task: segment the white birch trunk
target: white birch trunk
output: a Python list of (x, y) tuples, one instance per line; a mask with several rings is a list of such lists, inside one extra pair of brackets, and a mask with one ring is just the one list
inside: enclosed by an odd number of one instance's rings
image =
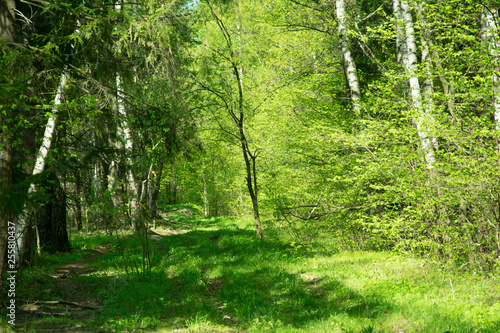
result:
[(400, 0), (393, 0), (393, 8), (395, 19), (396, 41), (396, 49), (397, 61), (403, 64), (407, 69), (407, 58), (406, 45), (404, 29), (403, 30), (404, 23), (402, 17), (401, 5)]
[(124, 103), (122, 89), (121, 77), (117, 72), (116, 77), (117, 91), (117, 102), (119, 118), (118, 134), (123, 143), (124, 141), (127, 167), (127, 188), (130, 199), (130, 215), (135, 226), (138, 227), (138, 210), (139, 206), (138, 189), (135, 178), (131, 167), (132, 165), (132, 160), (131, 156), (133, 148), (133, 143), (127, 119), (127, 114)]
[[(62, 104), (65, 89), (67, 81), (67, 73), (63, 71), (58, 87), (51, 114), (47, 122), (42, 143), (39, 149), (32, 175), (36, 175), (42, 173), (45, 167), (47, 154), (50, 150), (53, 139), (58, 117), (58, 106)], [(28, 208), (24, 206), (23, 213), (18, 218), (18, 222), (16, 226), (17, 252), (16, 257), (16, 264), (20, 266), (22, 258), (22, 253), (24, 252), (26, 243), (26, 231), (27, 225), (26, 220), (28, 216)], [(28, 190), (28, 194), (32, 194), (37, 189), (33, 182)]]
[[(94, 191), (93, 195), (95, 202), (99, 202), (101, 200), (100, 195), (100, 187), (98, 174), (98, 170), (99, 166), (97, 161), (95, 161), (92, 165), (92, 179), (93, 191)], [(96, 215), (94, 216), (96, 228), (97, 232), (99, 230), (101, 211), (98, 210)]]
[(415, 35), (413, 25), (413, 20), (407, 0), (401, 0), (401, 6), (405, 27), (407, 51), (408, 59), (407, 68), (410, 78), (409, 77), (410, 89), (413, 106), (417, 114), (416, 125), (418, 135), (420, 139), (421, 147), (425, 155), (425, 159), (427, 163), (427, 168), (432, 170), (434, 166), (434, 152), (432, 142), (432, 140), (428, 138), (427, 132), (428, 130), (426, 121), (430, 120), (428, 118), (423, 110), (421, 96), (421, 91), (418, 77), (415, 72), (417, 64), (416, 50)]
[[(498, 28), (497, 24), (498, 20), (498, 14), (496, 10), (483, 7), (483, 38), (487, 44), (489, 54), (490, 54), (494, 63), (494, 71), (491, 76), (493, 99), (492, 103), (494, 115), (495, 127), (496, 130), (500, 130), (500, 78), (498, 74), (499, 57), (500, 44), (498, 38)], [(497, 144), (497, 149), (500, 154), (500, 144)]]
[[(419, 15), (422, 22), (421, 47), (422, 47), (421, 56), (421, 61), (425, 66), (426, 72), (426, 76), (423, 82), (424, 108), (424, 113), (431, 119), (434, 108), (434, 98), (433, 100), (434, 88), (432, 79), (431, 68), (431, 60), (429, 47), (430, 43), (430, 39), (431, 35), (427, 28), (427, 24), (426, 20), (424, 16), (424, 12), (423, 7), (425, 6), (425, 2), (423, 0), (418, 6)], [(430, 138), (433, 150), (436, 151), (438, 147), (437, 146), (437, 141), (435, 137), (431, 136)]]
[(338, 29), (339, 39), (344, 60), (347, 80), (349, 86), (353, 110), (356, 115), (361, 116), (361, 95), (359, 85), (359, 81), (355, 62), (350, 51), (349, 47), (346, 24), (346, 18), (344, 0), (336, 0), (336, 13), (338, 21)]

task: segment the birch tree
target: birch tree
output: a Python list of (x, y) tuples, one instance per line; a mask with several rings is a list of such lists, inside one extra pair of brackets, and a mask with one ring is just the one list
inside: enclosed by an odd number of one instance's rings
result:
[[(421, 62), (425, 67), (425, 76), (423, 82), (424, 112), (428, 117), (428, 119), (432, 119), (432, 115), (434, 108), (434, 100), (433, 96), (434, 92), (434, 87), (432, 79), (431, 66), (431, 54), (430, 50), (431, 42), (431, 34), (427, 25), (425, 14), (425, 0), (419, 3), (417, 8), (422, 28), (421, 39), (420, 37), (421, 49)], [(432, 135), (430, 138), (432, 150), (437, 150), (437, 139)]]
[(406, 67), (408, 62), (407, 55), (407, 49), (405, 37), (404, 24), (402, 16), (401, 4), (401, 0), (393, 0), (393, 10), (395, 19), (396, 41), (396, 49), (397, 63), (401, 63)]
[[(493, 73), (491, 74), (492, 92), (492, 101), (494, 121), (496, 130), (500, 130), (500, 78), (498, 73), (499, 69), (499, 51), (500, 47), (498, 37), (498, 14), (497, 9), (484, 6), (482, 12), (483, 38), (487, 45), (488, 52), (492, 59), (493, 65)], [(496, 146), (500, 154), (500, 143)]]
[[(64, 70), (61, 76), (54, 101), (54, 104), (51, 110), (45, 129), (41, 145), (38, 152), (32, 174), (33, 176), (40, 174), (44, 171), (46, 164), (46, 160), (54, 138), (57, 121), (59, 108), (63, 101), (65, 89), (66, 89), (68, 72)], [(19, 216), (16, 228), (17, 250), (18, 265), (22, 264), (23, 254), (26, 248), (28, 234), (27, 231), (31, 226), (27, 221), (29, 211), (27, 207), (25, 207), (21, 216)], [(36, 185), (33, 183), (29, 186), (28, 195), (34, 193), (37, 189)]]
[(345, 11), (345, 5), (344, 0), (336, 0), (336, 14), (338, 21), (338, 34), (343, 58), (344, 68), (349, 86), (352, 105), (352, 109), (357, 116), (361, 117), (361, 95), (356, 65), (350, 50), (349, 45), (347, 29), (347, 19)]
[(435, 160), (432, 139), (428, 137), (428, 123), (431, 117), (428, 110), (424, 111), (422, 104), (421, 90), (418, 76), (416, 72), (417, 68), (417, 50), (412, 16), (408, 2), (408, 0), (401, 0), (401, 10), (405, 29), (406, 39), (407, 63), (407, 71), (409, 75), (410, 91), (412, 99), (412, 105), (417, 115), (415, 123), (420, 141), (422, 151), (423, 150), (427, 164), (427, 168), (431, 171), (434, 167), (434, 162)]
[(127, 119), (128, 117), (124, 102), (123, 88), (120, 74), (117, 72), (116, 77), (117, 93), (118, 125), (118, 136), (120, 141), (124, 143), (124, 147), (126, 167), (127, 188), (130, 201), (130, 215), (136, 229), (140, 227), (138, 219), (139, 206), (138, 189), (134, 173), (133, 174), (132, 165), (133, 143), (131, 133)]

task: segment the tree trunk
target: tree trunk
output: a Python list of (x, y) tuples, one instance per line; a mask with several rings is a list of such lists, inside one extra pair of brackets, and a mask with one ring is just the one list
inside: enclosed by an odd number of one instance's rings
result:
[(395, 18), (396, 38), (396, 47), (397, 61), (403, 64), (406, 68), (407, 64), (407, 54), (405, 37), (405, 33), (403, 28), (404, 24), (401, 8), (401, 4), (400, 0), (393, 0), (393, 9)]
[[(3, 295), (3, 281), (4, 268), (8, 267), (5, 261), (7, 252), (8, 237), (9, 231), (12, 231), (13, 223), (11, 219), (12, 215), (8, 201), (5, 199), (8, 194), (4, 193), (10, 190), (12, 183), (13, 155), (12, 139), (10, 131), (4, 131), (4, 125), (8, 128), (7, 115), (0, 111), (0, 204), (0, 295)], [(14, 42), (16, 38), (15, 29), (15, 0), (5, 0), (0, 5), (0, 39), (9, 42)], [(9, 103), (8, 98), (4, 99), (1, 95), (1, 102)], [(0, 303), (0, 309), (4, 306)]]
[[(426, 75), (423, 81), (424, 110), (424, 113), (430, 116), (433, 112), (434, 108), (434, 101), (433, 96), (434, 92), (434, 88), (431, 71), (431, 65), (430, 52), (429, 47), (431, 39), (431, 35), (428, 29), (424, 11), (425, 2), (423, 1), (418, 4), (418, 10), (421, 22), (422, 29), (421, 38), (421, 61), (425, 66), (426, 71)], [(433, 151), (437, 151), (437, 139), (432, 135), (430, 139)]]
[[(43, 140), (38, 152), (34, 168), (32, 174), (35, 175), (42, 173), (45, 167), (46, 158), (51, 147), (53, 139), (55, 133), (55, 129), (58, 117), (58, 108), (62, 103), (64, 93), (67, 81), (67, 73), (63, 72), (61, 75), (61, 79), (57, 91), (53, 108), (45, 129)], [(21, 216), (18, 217), (18, 222), (16, 226), (17, 250), (16, 256), (18, 260), (15, 264), (20, 265), (27, 258), (23, 258), (24, 251), (27, 250), (27, 244), (29, 236), (27, 230), (32, 228), (30, 224), (31, 220), (28, 220), (29, 210), (25, 207)], [(28, 195), (36, 191), (36, 186), (32, 183), (28, 191)]]
[[(246, 170), (246, 182), (252, 202), (257, 238), (263, 238), (262, 224), (260, 218), (258, 202), (258, 190), (256, 174), (256, 154), (252, 155), (244, 130), (245, 124), (244, 89), (243, 88), (243, 67), (240, 58), (236, 55), (232, 41), (230, 32), (226, 27), (224, 23), (214, 10), (210, 2), (207, 2), (213, 16), (224, 38), (229, 51), (228, 61), (229, 61), (237, 89), (237, 97), (234, 98), (233, 104), (226, 109), (238, 132), (234, 134), (240, 139), (242, 153), (244, 158)], [(240, 19), (238, 19), (239, 23), (237, 26), (239, 44), (238, 49), (240, 56), (242, 47), (241, 34), (242, 25)]]
[(361, 96), (356, 65), (351, 53), (349, 46), (346, 23), (346, 17), (344, 0), (336, 0), (336, 13), (338, 21), (338, 29), (339, 39), (345, 66), (345, 75), (348, 81), (348, 85), (350, 89), (350, 96), (352, 104), (352, 108), (356, 116), (362, 118), (361, 109)]
[[(94, 161), (92, 165), (92, 173), (91, 177), (93, 194), (93, 202), (94, 206), (98, 204), (101, 200), (100, 198), (101, 196), (99, 180), (98, 173), (99, 165), (98, 161)], [(95, 230), (99, 232), (100, 225), (100, 221), (102, 214), (97, 208), (94, 216), (95, 226)]]
[(66, 252), (70, 251), (70, 245), (67, 231), (66, 208), (66, 194), (58, 177), (52, 172), (45, 186), (49, 188), (49, 201), (42, 206), (37, 215), (37, 225), (40, 250), (44, 252), (52, 253), (59, 252)]
[(3, 40), (7, 42), (15, 42), (16, 37), (15, 20), (16, 20), (15, 15), (15, 11), (16, 7), (15, 4), (15, 0), (3, 0), (0, 4), (0, 40)]
[[(243, 92), (243, 69), (240, 61), (236, 61), (233, 56), (232, 60), (234, 73), (238, 84), (238, 106), (239, 114), (237, 118), (237, 125), (239, 130), (243, 156), (244, 158), (247, 174), (246, 179), (248, 188), (252, 203), (256, 233), (259, 239), (263, 238), (263, 233), (258, 204), (258, 190), (256, 172), (256, 155), (251, 154), (246, 136), (244, 130), (244, 122), (245, 118), (243, 102), (244, 95)], [(241, 55), (241, 21), (237, 28), (238, 29), (239, 43), (239, 52)]]
[(205, 167), (205, 158), (203, 155), (202, 162), (202, 172), (203, 188), (204, 208), (204, 216), (207, 217), (208, 217), (210, 213), (209, 206), (209, 202), (207, 185)]
[(160, 189), (161, 180), (163, 169), (163, 164), (164, 166), (163, 160), (160, 160), (158, 167), (158, 170), (156, 176), (155, 183), (155, 187), (151, 194), (150, 200), (151, 214), (151, 219), (154, 221), (157, 215), (157, 201)]
[(422, 108), (421, 91), (418, 77), (416, 74), (416, 68), (417, 62), (415, 36), (412, 15), (407, 0), (401, 0), (401, 7), (405, 26), (406, 36), (407, 53), (408, 57), (407, 68), (410, 78), (409, 80), (413, 106), (417, 114), (416, 125), (418, 135), (420, 139), (421, 147), (424, 153), (428, 169), (432, 170), (434, 166), (434, 152), (431, 139), (429, 139), (427, 134), (428, 130), (428, 126), (427, 122), (431, 120), (430, 115), (425, 113)]
[(247, 186), (252, 203), (255, 224), (257, 236), (259, 238), (263, 238), (263, 234), (262, 225), (260, 218), (259, 208), (258, 203), (258, 191), (256, 173), (256, 156), (251, 154), (248, 148), (248, 143), (244, 131), (243, 127), (240, 127), (240, 136), (243, 154), (245, 162), (246, 170), (246, 180)]
[(82, 194), (81, 177), (79, 171), (76, 176), (76, 191), (75, 195), (76, 213), (76, 221), (77, 231), (81, 231), (83, 227), (82, 220), (82, 200), (81, 196)]
[[(495, 124), (495, 129), (500, 131), (500, 78), (498, 74), (500, 56), (499, 51), (500, 47), (497, 22), (498, 22), (498, 14), (496, 9), (484, 7), (482, 15), (483, 29), (483, 38), (487, 44), (489, 54), (492, 58), (494, 65), (494, 70), (491, 76), (493, 98), (492, 99), (493, 113)], [(500, 154), (500, 143), (497, 143), (497, 149)]]
[(133, 224), (136, 229), (140, 229), (141, 225), (138, 214), (139, 208), (138, 188), (134, 174), (132, 170), (132, 158), (133, 146), (131, 134), (128, 124), (127, 118), (128, 118), (124, 102), (124, 97), (122, 91), (121, 75), (117, 74), (116, 76), (117, 92), (118, 115), (120, 123), (119, 124), (118, 136), (124, 143), (126, 158), (126, 164), (127, 190), (130, 201), (130, 216)]
[[(2, 197), (0, 204), (0, 279), (3, 279), (4, 269), (8, 265), (5, 265), (6, 254), (8, 239), (8, 231), (12, 229), (12, 216), (9, 207), (8, 200), (4, 199), (7, 195), (5, 192), (10, 190), (12, 183), (13, 152), (13, 148), (11, 143), (11, 139), (9, 131), (0, 130), (0, 197)], [(6, 124), (3, 113), (0, 112), (0, 129)], [(0, 295), (3, 295), (3, 280), (0, 284)], [(2, 306), (0, 303), (0, 309)]]

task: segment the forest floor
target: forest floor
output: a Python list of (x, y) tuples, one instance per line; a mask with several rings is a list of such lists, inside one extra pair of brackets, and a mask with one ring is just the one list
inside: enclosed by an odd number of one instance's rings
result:
[[(15, 329), (8, 325), (2, 313), (1, 332), (238, 332), (353, 332), (359, 333), (382, 332), (396, 333), (411, 332), (462, 333), (469, 332), (500, 333), (500, 281), (497, 273), (480, 274), (453, 269), (431, 261), (385, 252), (341, 251), (332, 243), (310, 245), (284, 241), (269, 232), (265, 240), (257, 240), (250, 220), (231, 218), (212, 219), (184, 219), (194, 226), (172, 225), (148, 232), (147, 252), (143, 252), (144, 239), (131, 232), (119, 235), (75, 233), (71, 236), (73, 249), (72, 253), (41, 256), (37, 265), (25, 270), (18, 278), (19, 290), (16, 298), (18, 306)], [(151, 270), (143, 270), (143, 253), (150, 253)]]
[[(74, 278), (95, 274), (96, 269), (92, 267), (92, 263), (98, 256), (110, 252), (106, 244), (98, 246), (94, 249), (87, 252), (81, 259), (69, 261), (62, 264), (54, 271), (33, 276), (37, 281), (45, 294), (50, 294), (54, 296), (54, 300), (38, 300), (34, 298), (25, 300), (25, 305), (20, 308), (20, 312), (16, 317), (16, 321), (19, 328), (26, 330), (36, 327), (36, 332), (86, 332), (89, 330), (73, 323), (83, 321), (91, 321), (101, 309), (103, 301), (94, 297), (92, 290), (95, 287), (84, 280)], [(55, 320), (45, 324), (43, 322), (47, 317)], [(64, 318), (64, 320), (58, 322), (57, 318)]]

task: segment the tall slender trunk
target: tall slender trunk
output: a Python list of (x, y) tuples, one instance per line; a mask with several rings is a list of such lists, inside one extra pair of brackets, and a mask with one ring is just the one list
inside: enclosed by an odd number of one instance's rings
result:
[[(424, 111), (425, 114), (431, 116), (433, 112), (434, 108), (434, 100), (433, 96), (434, 92), (434, 87), (432, 78), (431, 67), (431, 61), (430, 46), (431, 36), (430, 32), (428, 28), (424, 10), (425, 1), (421, 1), (418, 5), (417, 9), (420, 17), (422, 29), (421, 38), (421, 63), (425, 65), (426, 74), (423, 81)], [(435, 151), (438, 149), (436, 137), (432, 136), (431, 135), (430, 139), (433, 151)]]
[(204, 216), (207, 217), (208, 217), (210, 213), (209, 204), (208, 192), (207, 185), (206, 177), (205, 164), (205, 158), (203, 155), (202, 162), (202, 172), (203, 188), (204, 208)]
[[(42, 143), (39, 149), (32, 175), (36, 175), (42, 173), (45, 167), (46, 159), (52, 144), (53, 138), (55, 133), (55, 129), (58, 117), (58, 108), (62, 103), (68, 75), (66, 71), (61, 74), (61, 78), (58, 86), (54, 104), (51, 114), (47, 122)], [(21, 266), (23, 259), (23, 254), (26, 248), (27, 242), (27, 229), (31, 227), (30, 222), (27, 222), (28, 214), (29, 212), (27, 207), (25, 207), (21, 216), (18, 217), (18, 222), (16, 226), (17, 250), (17, 264)], [(36, 185), (32, 183), (28, 191), (28, 195), (36, 191)]]
[(397, 61), (407, 67), (407, 49), (405, 37), (404, 24), (400, 0), (393, 0), (393, 8), (395, 20), (396, 36), (396, 49)]
[[(488, 51), (493, 61), (494, 66), (494, 70), (491, 76), (493, 98), (492, 99), (493, 113), (495, 124), (495, 129), (500, 131), (500, 78), (498, 74), (500, 57), (499, 53), (500, 49), (500, 43), (498, 33), (498, 28), (497, 24), (498, 20), (498, 14), (496, 9), (485, 7), (483, 9), (482, 17), (483, 29), (483, 38), (487, 45)], [(500, 154), (500, 143), (497, 143), (497, 149)]]
[(65, 252), (70, 250), (70, 245), (67, 231), (66, 206), (66, 193), (62, 183), (58, 176), (52, 171), (45, 185), (48, 189), (50, 200), (42, 205), (39, 211), (35, 214), (37, 225), (37, 242), (39, 246), (39, 251), (52, 253), (57, 252)]
[(158, 166), (158, 169), (156, 175), (155, 183), (155, 187), (152, 192), (150, 197), (151, 217), (152, 220), (154, 221), (157, 215), (157, 200), (159, 193), (160, 189), (161, 179), (162, 176), (164, 163), (161, 159)]
[[(244, 159), (247, 173), (246, 179), (249, 192), (251, 198), (254, 216), (254, 221), (256, 229), (257, 238), (263, 238), (262, 221), (261, 223), (258, 201), (258, 191), (256, 169), (256, 154), (252, 154), (249, 148), (248, 142), (244, 130), (244, 123), (245, 119), (244, 106), (243, 75), (243, 68), (240, 60), (236, 61), (232, 56), (234, 74), (235, 74), (238, 86), (238, 110), (237, 125), (239, 130), (242, 149)], [(242, 29), (241, 16), (237, 27), (238, 35), (238, 49), (241, 58), (242, 47), (241, 32)]]
[(76, 213), (76, 218), (75, 216), (76, 221), (77, 231), (81, 231), (83, 227), (82, 218), (82, 195), (81, 176), (80, 174), (77, 170), (76, 179), (76, 191), (75, 195)]
[[(239, 138), (244, 159), (246, 171), (246, 183), (252, 202), (252, 206), (257, 236), (259, 238), (263, 238), (263, 230), (259, 212), (258, 199), (258, 190), (256, 172), (256, 154), (251, 153), (244, 128), (246, 119), (244, 101), (243, 76), (243, 67), (241, 61), (241, 57), (236, 56), (230, 33), (221, 18), (215, 12), (211, 3), (207, 2), (213, 16), (223, 35), (228, 48), (229, 56), (228, 58), (235, 81), (237, 89), (237, 95), (234, 99), (234, 104), (228, 106), (227, 111), (238, 132), (234, 134)], [(242, 44), (241, 36), (242, 26), (240, 18), (238, 18), (239, 23), (237, 27), (238, 39), (238, 50), (241, 56)]]
[(427, 164), (427, 168), (431, 171), (434, 167), (434, 153), (432, 141), (428, 136), (428, 123), (431, 119), (430, 114), (425, 113), (422, 106), (422, 99), (419, 79), (416, 73), (416, 68), (417, 64), (415, 35), (413, 25), (413, 18), (407, 0), (401, 0), (401, 6), (405, 27), (407, 51), (408, 58), (407, 63), (407, 70), (410, 76), (409, 81), (413, 107), (417, 114), (415, 122), (422, 149), (424, 153)]
[[(92, 165), (92, 173), (91, 178), (93, 194), (92, 193), (94, 204), (95, 206), (99, 201), (100, 203), (100, 187), (98, 175), (98, 168), (99, 166), (98, 161), (94, 161)], [(95, 224), (95, 228), (98, 232), (100, 225), (100, 219), (102, 214), (98, 209), (94, 218)]]
[(119, 120), (119, 132), (118, 130), (119, 137), (124, 143), (126, 158), (126, 164), (127, 190), (130, 202), (130, 215), (135, 228), (137, 229), (141, 227), (139, 220), (139, 206), (138, 189), (135, 177), (132, 168), (132, 160), (133, 144), (131, 134), (128, 123), (128, 117), (124, 102), (124, 97), (122, 91), (122, 86), (121, 77), (117, 72), (116, 76), (117, 92), (117, 101)]
[(144, 215), (151, 217), (151, 205), (150, 207), (151, 200), (150, 202), (151, 194), (151, 177), (153, 169), (154, 163), (152, 163), (149, 168), (149, 169), (145, 178), (141, 183), (139, 196), (142, 210), (141, 208), (141, 214)]
[(347, 32), (347, 19), (345, 11), (345, 5), (344, 0), (336, 0), (336, 12), (338, 23), (338, 31), (341, 48), (345, 66), (345, 75), (347, 79), (350, 90), (350, 95), (352, 104), (352, 108), (356, 116), (362, 118), (361, 109), (361, 95), (356, 65), (350, 50)]

